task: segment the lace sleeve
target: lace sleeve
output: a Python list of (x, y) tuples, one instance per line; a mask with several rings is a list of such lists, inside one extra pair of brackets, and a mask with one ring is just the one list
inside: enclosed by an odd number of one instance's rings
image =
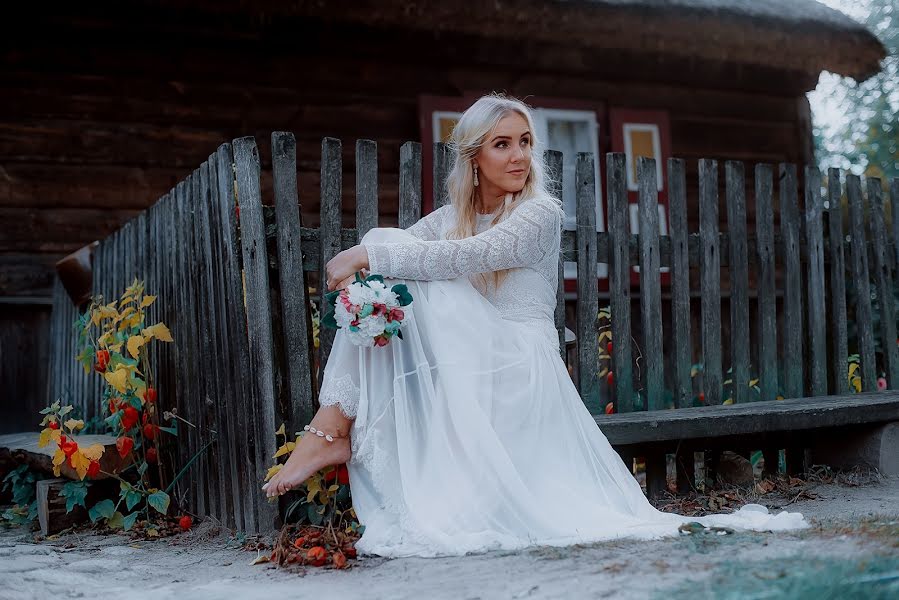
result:
[(424, 241), (435, 241), (440, 239), (440, 230), (443, 219), (451, 205), (446, 205), (426, 215), (404, 230)]
[(503, 221), (481, 233), (467, 239), (366, 244), (370, 271), (388, 277), (421, 280), (450, 279), (466, 275), (534, 265), (550, 251), (558, 252), (556, 245), (561, 224), (561, 209), (553, 198), (540, 197), (527, 201), (516, 209)]

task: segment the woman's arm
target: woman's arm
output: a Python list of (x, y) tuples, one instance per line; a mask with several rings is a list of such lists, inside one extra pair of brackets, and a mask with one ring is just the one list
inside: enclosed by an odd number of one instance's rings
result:
[(442, 222), (447, 212), (451, 209), (451, 205), (444, 205), (421, 218), (415, 223), (404, 230), (424, 241), (435, 241), (440, 239), (440, 230)]
[(445, 240), (366, 244), (369, 271), (388, 277), (421, 280), (451, 279), (464, 275), (527, 266), (537, 263), (550, 251), (558, 252), (557, 242), (561, 224), (561, 209), (553, 198), (541, 197), (529, 200), (514, 210), (506, 220), (479, 234), (460, 240)]

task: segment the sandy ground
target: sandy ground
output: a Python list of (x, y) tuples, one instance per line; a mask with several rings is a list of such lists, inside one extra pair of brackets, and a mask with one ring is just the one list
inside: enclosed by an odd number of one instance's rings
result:
[[(795, 532), (684, 535), (654, 542), (618, 541), (560, 548), (538, 547), (518, 551), (438, 559), (361, 557), (346, 571), (311, 568), (291, 572), (268, 565), (250, 566), (255, 554), (240, 550), (233, 539), (211, 536), (212, 528), (200, 526), (190, 533), (157, 541), (133, 541), (124, 535), (68, 534), (54, 540), (35, 543), (33, 534), (20, 529), (0, 530), (0, 598), (14, 600), (55, 598), (140, 599), (256, 599), (277, 597), (479, 599), (506, 598), (706, 598), (899, 598), (899, 477), (860, 487), (824, 483), (813, 487), (817, 499), (797, 501), (784, 508), (804, 513), (814, 528)], [(774, 513), (787, 501), (766, 503)]]

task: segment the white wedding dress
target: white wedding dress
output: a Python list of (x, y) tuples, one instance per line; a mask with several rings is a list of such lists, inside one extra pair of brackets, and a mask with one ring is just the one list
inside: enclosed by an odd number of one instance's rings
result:
[[(658, 511), (650, 504), (634, 476), (604, 436), (581, 399), (560, 356), (558, 336), (554, 325), (562, 208), (548, 196), (523, 201), (504, 221), (490, 227), (491, 215), (479, 217), (478, 234), (463, 240), (444, 240), (455, 218), (450, 204), (431, 213), (408, 229), (375, 228), (362, 237), (369, 254), (370, 272), (383, 274), (388, 285), (404, 279), (413, 297), (401, 340), (395, 339), (386, 347), (362, 348), (352, 345), (339, 329), (323, 375), (320, 404), (335, 405), (355, 420), (351, 430), (352, 458), (348, 465), (354, 508), (365, 531), (356, 546), (359, 553), (386, 556), (442, 556), (539, 545), (559, 546), (625, 537), (648, 539), (678, 534), (679, 525), (693, 520), (704, 525), (759, 530), (799, 529), (811, 526), (800, 513), (769, 514), (763, 505), (747, 505), (735, 513), (690, 517)], [(512, 268), (499, 290), (474, 274)]]

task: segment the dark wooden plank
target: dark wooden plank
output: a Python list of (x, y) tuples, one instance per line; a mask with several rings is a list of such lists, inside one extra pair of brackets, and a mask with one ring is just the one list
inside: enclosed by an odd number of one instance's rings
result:
[[(259, 156), (254, 137), (245, 137), (234, 140), (233, 144), (236, 169), (236, 185), (240, 202), (240, 231), (246, 294), (250, 377), (252, 382), (255, 441), (255, 458), (258, 469), (268, 464), (276, 449), (275, 430), (276, 405), (272, 321), (269, 291), (268, 262), (260, 186), (260, 169)], [(260, 531), (272, 531), (277, 508), (265, 500), (261, 479), (252, 483), (257, 497), (258, 527)]]
[(893, 280), (891, 272), (891, 256), (888, 252), (885, 216), (883, 205), (881, 182), (879, 178), (869, 177), (866, 182), (870, 209), (869, 228), (874, 247), (873, 263), (880, 317), (881, 352), (883, 356), (887, 385), (891, 389), (899, 388), (899, 351), (896, 341), (896, 309), (893, 290)]
[(748, 401), (750, 376), (749, 367), (750, 357), (749, 310), (748, 291), (749, 287), (746, 221), (745, 174), (743, 162), (726, 161), (725, 168), (727, 216), (729, 239), (730, 316), (731, 360), (731, 386), (734, 402), (741, 403)]
[(783, 366), (784, 376), (784, 397), (789, 398), (803, 397), (803, 325), (802, 302), (802, 277), (800, 267), (800, 231), (796, 165), (781, 163), (780, 168), (780, 207), (781, 229), (784, 241), (784, 262), (783, 267), (784, 289)]
[(407, 142), (401, 147), (400, 156), (400, 190), (398, 219), (400, 228), (408, 228), (421, 218), (421, 180), (422, 158), (420, 142)]
[(828, 336), (831, 341), (831, 367), (830, 371), (832, 378), (831, 388), (835, 394), (848, 394), (850, 390), (847, 377), (848, 369), (848, 347), (846, 293), (846, 271), (844, 249), (844, 237), (842, 223), (842, 194), (839, 168), (829, 168), (828, 173), (828, 199), (825, 204), (828, 234), (827, 244), (829, 263), (829, 286), (831, 307), (829, 311), (829, 332)]
[[(565, 309), (564, 286), (564, 258), (560, 252), (558, 268), (558, 284), (556, 292), (556, 306), (554, 312), (554, 323), (558, 333), (560, 354), (563, 360), (567, 365), (567, 351), (565, 341), (566, 314)], [(561, 199), (563, 187), (562, 152), (547, 149), (544, 153), (544, 163), (546, 170), (549, 194), (558, 199)]]
[[(692, 401), (692, 382), (691, 373), (692, 357), (690, 291), (690, 273), (688, 247), (688, 223), (686, 189), (685, 164), (683, 160), (671, 158), (668, 163), (668, 182), (671, 241), (671, 265), (672, 317), (674, 357), (674, 401), (677, 408), (690, 406)], [(692, 453), (690, 468), (692, 473)]]
[(356, 226), (359, 241), (371, 229), (378, 226), (378, 167), (377, 146), (376, 142), (369, 140), (358, 140), (356, 146)]
[[(284, 359), (287, 371), (285, 375), (289, 394), (289, 427), (292, 432), (299, 431), (312, 420), (315, 412), (314, 405), (312, 327), (305, 273), (302, 267), (301, 246), (299, 236), (302, 223), (298, 195), (296, 175), (296, 145), (293, 133), (277, 132), (272, 134), (273, 163), (277, 225), (278, 270), (280, 284)], [(367, 176), (374, 142), (357, 144), (357, 181), (360, 176), (360, 162), (366, 163), (361, 170), (361, 177)], [(370, 215), (364, 215), (362, 219), (370, 221)]]
[(624, 153), (608, 153), (606, 173), (607, 179), (606, 192), (608, 197), (610, 250), (609, 255), (609, 285), (612, 340), (614, 351), (612, 355), (612, 367), (616, 412), (630, 412), (634, 410), (631, 334), (631, 324), (630, 257), (628, 243), (630, 230), (625, 157)]
[(234, 453), (243, 458), (236, 462), (237, 478), (233, 483), (232, 489), (236, 526), (238, 530), (249, 532), (257, 531), (259, 498), (254, 488), (262, 478), (262, 465), (257, 466), (254, 460), (247, 460), (254, 454), (252, 448), (252, 424), (249, 373), (249, 350), (247, 336), (247, 317), (244, 307), (242, 279), (242, 258), (236, 209), (232, 151), (231, 144), (221, 144), (216, 153), (217, 197), (218, 209), (215, 213), (221, 235), (221, 244), (219, 248), (219, 261), (223, 269), (223, 284), (219, 292), (224, 300), (223, 317), (228, 330), (222, 342), (224, 354), (228, 361), (228, 372), (235, 374), (227, 391), (227, 405), (229, 409), (229, 429), (232, 435), (230, 442), (234, 447)]
[[(341, 141), (333, 138), (325, 138), (322, 143), (320, 204), (320, 251), (321, 263), (319, 267), (319, 312), (323, 316), (328, 309), (325, 296), (328, 292), (325, 264), (341, 251), (341, 204), (342, 164)], [(335, 330), (322, 326), (319, 330), (319, 363), (318, 382), (323, 381), (323, 374), (334, 338)]]
[(214, 202), (212, 196), (215, 187), (214, 156), (210, 156), (200, 167), (200, 194), (195, 205), (199, 233), (197, 255), (200, 272), (199, 305), (201, 309), (201, 351), (203, 355), (201, 376), (207, 386), (203, 406), (207, 440), (212, 439), (217, 440), (206, 451), (210, 471), (208, 485), (211, 500), (209, 509), (221, 523), (229, 522), (232, 512), (228, 482), (226, 463), (232, 459), (228, 451), (228, 442), (222, 428), (221, 399), (224, 395), (228, 380), (219, 376), (223, 372), (223, 360), (221, 356), (221, 341), (219, 333), (220, 308), (217, 302), (216, 283), (217, 274), (213, 249), (211, 209)]
[(578, 280), (577, 321), (579, 390), (583, 401), (593, 415), (601, 412), (597, 372), (599, 361), (598, 328), (598, 293), (596, 273), (596, 232), (595, 209), (596, 187), (593, 153), (577, 153), (575, 183), (577, 206), (578, 262)]
[(448, 144), (441, 142), (436, 142), (434, 145), (433, 193), (434, 203), (434, 210), (446, 204), (449, 200), (449, 195), (446, 186), (447, 178), (453, 167), (453, 163), (455, 154), (452, 149)]
[(644, 396), (648, 410), (659, 410), (663, 408), (664, 374), (664, 359), (662, 343), (661, 294), (659, 263), (659, 232), (658, 193), (655, 160), (639, 156), (637, 164), (639, 195), (640, 275), (640, 305), (643, 339), (644, 367), (643, 372)]
[(849, 174), (846, 179), (848, 201), (849, 205), (850, 263), (851, 279), (854, 283), (856, 291), (855, 310), (855, 320), (857, 328), (857, 352), (860, 356), (861, 383), (863, 392), (876, 390), (876, 370), (869, 271), (864, 226), (864, 202), (862, 194), (860, 177)]
[(807, 306), (809, 351), (808, 357), (810, 374), (810, 394), (816, 396), (826, 395), (828, 391), (827, 378), (827, 334), (823, 226), (823, 198), (821, 194), (821, 175), (817, 167), (805, 166), (805, 215), (806, 239), (808, 259), (807, 292), (808, 302)]
[(202, 330), (205, 319), (201, 306), (201, 299), (199, 293), (201, 273), (198, 261), (198, 246), (199, 232), (196, 206), (199, 200), (199, 168), (189, 175), (186, 202), (186, 231), (187, 267), (188, 276), (184, 283), (184, 287), (187, 294), (186, 311), (189, 316), (186, 365), (187, 369), (187, 396), (195, 429), (194, 453), (199, 454), (197, 462), (190, 474), (196, 481), (196, 491), (195, 506), (200, 515), (211, 515), (209, 504), (211, 500), (208, 487), (208, 471), (210, 467), (207, 453), (201, 450), (208, 437), (205, 418), (206, 379), (202, 376), (202, 353), (206, 352), (201, 343)]
[(717, 161), (702, 158), (699, 163), (699, 193), (700, 235), (702, 250), (700, 263), (701, 275), (701, 308), (702, 316), (701, 329), (703, 376), (702, 390), (709, 405), (716, 405), (722, 402), (721, 315), (720, 266), (720, 251), (718, 231), (718, 188)]
[(893, 258), (893, 267), (899, 270), (899, 177), (893, 177), (890, 182), (890, 200), (891, 212), (892, 234)]
[(785, 432), (789, 435), (801, 430), (894, 421), (899, 419), (899, 393), (892, 391), (855, 394), (844, 396), (830, 396), (754, 402), (741, 404), (686, 408), (677, 410), (606, 415), (598, 415), (593, 418), (611, 444), (621, 445), (683, 440), (747, 434)]

